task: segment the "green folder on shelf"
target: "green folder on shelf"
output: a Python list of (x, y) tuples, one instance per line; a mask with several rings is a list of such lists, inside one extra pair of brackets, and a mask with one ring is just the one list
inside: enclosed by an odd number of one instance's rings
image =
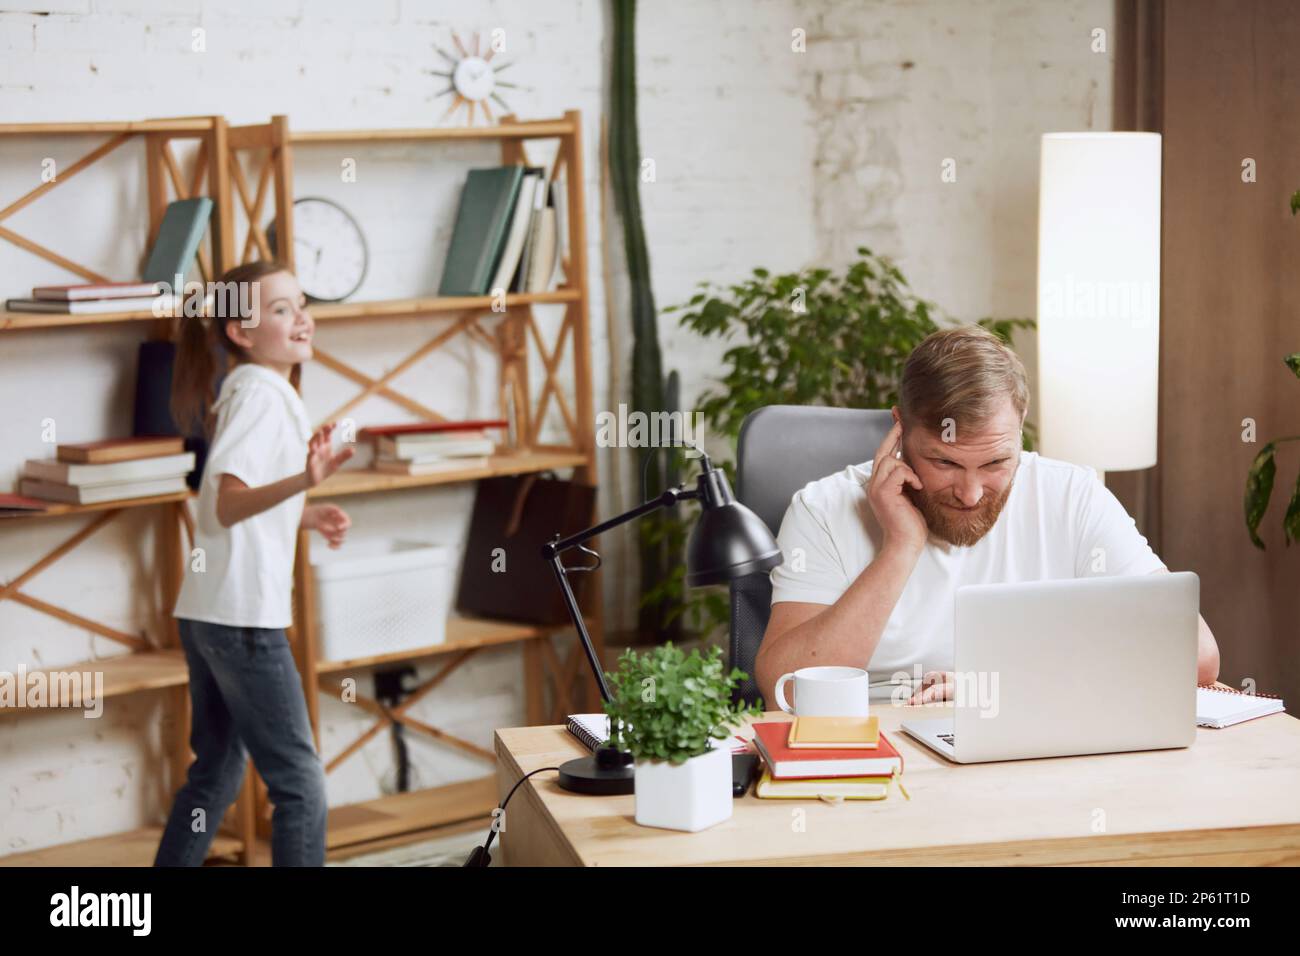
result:
[(172, 202), (167, 206), (154, 244), (142, 275), (143, 281), (164, 282), (178, 295), (182, 291), (176, 288), (178, 275), (184, 277), (193, 262), (207, 225), (213, 206), (212, 200), (204, 196)]
[(489, 285), (504, 246), (524, 171), (523, 165), (471, 170), (463, 190), (439, 290), (439, 296), (481, 296), (489, 293)]

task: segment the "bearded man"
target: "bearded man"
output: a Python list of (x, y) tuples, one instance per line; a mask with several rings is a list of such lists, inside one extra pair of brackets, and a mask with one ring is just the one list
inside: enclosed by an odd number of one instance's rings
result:
[[(1030, 397), (1023, 364), (996, 336), (977, 325), (937, 331), (918, 345), (905, 363), (893, 425), (871, 460), (808, 484), (794, 495), (777, 536), (786, 561), (771, 572), (773, 606), (755, 666), (758, 686), (768, 702), (780, 675), (808, 666), (851, 665), (870, 671), (872, 699), (902, 695), (912, 704), (953, 698), (953, 636), (955, 592), (964, 585), (1168, 572), (1117, 499), (1090, 468), (1022, 451), (1022, 430)], [(1197, 683), (1212, 683), (1218, 676), (1219, 656), (1213, 634), (1200, 618)]]

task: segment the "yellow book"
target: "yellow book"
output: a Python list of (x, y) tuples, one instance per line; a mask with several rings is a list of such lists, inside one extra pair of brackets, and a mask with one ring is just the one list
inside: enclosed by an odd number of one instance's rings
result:
[(775, 780), (771, 775), (770, 769), (765, 766), (762, 777), (756, 787), (755, 794), (760, 799), (822, 799), (877, 800), (887, 798), (892, 778), (888, 776), (867, 776), (836, 778)]
[(791, 723), (787, 746), (794, 749), (832, 749), (836, 750), (877, 749), (879, 745), (878, 718), (872, 717), (796, 717)]

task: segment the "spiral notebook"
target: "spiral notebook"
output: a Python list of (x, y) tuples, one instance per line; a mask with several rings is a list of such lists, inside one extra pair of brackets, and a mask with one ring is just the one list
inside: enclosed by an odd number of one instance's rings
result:
[(1275, 696), (1259, 694), (1251, 695), (1239, 690), (1201, 685), (1197, 688), (1196, 720), (1198, 726), (1220, 729), (1252, 719), (1284, 711), (1283, 701)]
[[(605, 742), (609, 735), (609, 718), (603, 714), (577, 714), (568, 716), (566, 725), (568, 732), (574, 736), (593, 752)], [(713, 744), (715, 748), (727, 743), (732, 753), (743, 753), (749, 749), (749, 744), (744, 738), (734, 735), (725, 741), (715, 738)]]

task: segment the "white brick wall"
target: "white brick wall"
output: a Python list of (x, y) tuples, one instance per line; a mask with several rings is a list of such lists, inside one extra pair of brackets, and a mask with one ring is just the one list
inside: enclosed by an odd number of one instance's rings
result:
[[(1048, 129), (1108, 125), (1110, 58), (1088, 53), (1088, 29), (1110, 23), (1109, 3), (769, 0), (745, 4), (675, 0), (641, 6), (638, 43), (641, 143), (658, 176), (641, 188), (658, 305), (683, 302), (702, 278), (728, 282), (761, 264), (777, 271), (843, 260), (860, 241), (897, 256), (916, 289), (960, 317), (1032, 313), (1037, 134)], [(624, 393), (611, 397), (600, 252), (598, 143), (608, 51), (606, 5), (595, 0), (553, 3), (275, 0), (0, 0), (0, 119), (12, 122), (222, 114), (239, 124), (286, 112), (295, 128), (398, 126), (435, 123), (447, 107), (435, 44), (449, 47), (449, 33), (506, 28), (512, 108), (524, 118), (583, 111), (596, 409), (627, 399), (626, 291), (615, 289)], [(99, 835), (159, 820), (167, 807), (157, 792), (161, 698), (147, 694), (113, 703), (90, 736), (80, 716), (0, 717), (0, 854)], [(473, 145), (358, 149), (359, 183), (345, 189), (338, 181), (338, 147), (297, 150), (296, 193), (335, 195), (359, 216), (375, 250), (363, 297), (410, 295), (435, 287), (463, 170), (497, 161), (492, 148)], [(54, 416), (64, 441), (127, 431), (138, 329), (116, 328), (1, 336), (0, 487), (8, 487), (22, 459), (49, 454), (39, 440), (39, 421)], [(144, 184), (134, 144), (5, 223), (111, 275), (133, 275), (143, 248)], [(31, 592), (132, 632), (145, 629), (151, 541), (146, 516), (135, 515), (29, 585)], [(490, 747), (490, 729), (522, 721), (519, 654), (512, 650), (482, 655), (416, 709), (416, 715)], [(463, 535), (469, 500), (463, 490), (441, 489), (348, 501), (358, 538), (416, 532), (453, 543)], [(117, 652), (116, 647), (0, 601), (0, 667), (56, 665)], [(451, 414), (484, 412), (496, 373), (487, 359), (463, 348), (400, 379), (419, 398)], [(320, 340), (371, 372), (383, 371), (431, 334), (427, 322), (325, 328)], [(0, 205), (31, 188), (45, 156), (65, 166), (98, 141), (0, 141)], [(680, 370), (687, 407), (717, 370), (719, 350), (702, 348), (667, 315), (660, 324), (665, 370)], [(374, 797), (392, 772), (387, 737), (372, 742), (329, 778), (332, 804)], [(0, 528), (0, 580), (7, 580), (73, 530), (73, 522)], [(408, 734), (420, 784), (479, 776), (483, 763)], [(607, 542), (605, 577), (611, 627), (631, 622), (634, 574), (620, 539)], [(67, 276), (23, 252), (0, 244), (0, 297)], [(337, 753), (369, 721), (340, 704), (322, 701), (325, 755)], [(333, 374), (313, 367), (304, 387), (310, 411), (319, 418), (350, 394)], [(601, 513), (629, 508), (639, 493), (629, 454), (621, 451), (624, 493), (602, 488)], [(938, 157), (958, 158), (959, 183), (939, 184)], [(795, 27), (808, 30), (807, 53), (789, 49)], [(392, 416), (393, 408), (372, 400), (357, 415)], [(191, 53), (192, 30), (205, 30), (206, 53)], [(601, 476), (608, 483), (612, 458), (602, 451)], [(615, 229), (614, 275), (624, 272)]]

